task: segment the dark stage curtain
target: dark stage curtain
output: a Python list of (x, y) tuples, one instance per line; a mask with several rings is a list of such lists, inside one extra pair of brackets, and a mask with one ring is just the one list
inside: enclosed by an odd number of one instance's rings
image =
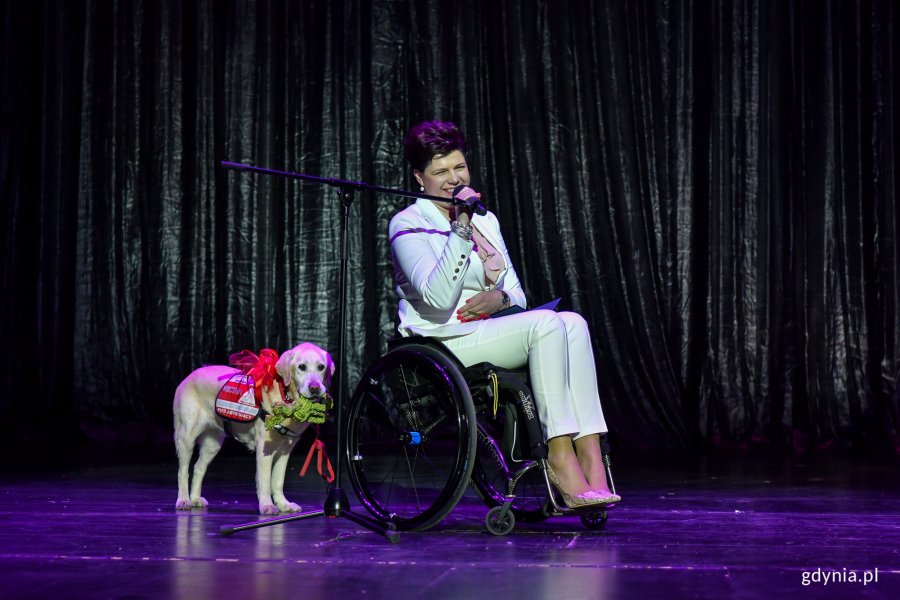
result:
[[(179, 380), (202, 363), (222, 363), (232, 351), (270, 347), (281, 351), (307, 339), (337, 352), (340, 203), (328, 187), (219, 170), (220, 159), (394, 187), (413, 185), (401, 158), (401, 136), (411, 124), (427, 118), (455, 119), (468, 134), (475, 183), (499, 217), (530, 300), (537, 303), (559, 296), (591, 324), (607, 417), (620, 446), (639, 447), (860, 444), (898, 440), (900, 261), (897, 200), (898, 42), (894, 1), (439, 1), (58, 1), (2, 3), (0, 154), (2, 264), (3, 416), (26, 438), (42, 432), (126, 441), (162, 440), (171, 434), (171, 397)], [(384, 352), (394, 327), (395, 305), (386, 230), (389, 219), (407, 200), (363, 194), (352, 205), (347, 384), (352, 389), (366, 364)]]

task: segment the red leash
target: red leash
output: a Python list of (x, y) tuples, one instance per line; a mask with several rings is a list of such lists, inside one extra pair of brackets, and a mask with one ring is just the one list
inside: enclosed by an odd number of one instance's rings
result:
[[(303, 466), (300, 471), (299, 476), (305, 476), (311, 461), (314, 454), (317, 454), (317, 468), (318, 472), (328, 483), (332, 483), (335, 479), (335, 475), (329, 458), (325, 449), (325, 444), (317, 437), (311, 446)], [(328, 472), (327, 477), (323, 470), (323, 458)]]

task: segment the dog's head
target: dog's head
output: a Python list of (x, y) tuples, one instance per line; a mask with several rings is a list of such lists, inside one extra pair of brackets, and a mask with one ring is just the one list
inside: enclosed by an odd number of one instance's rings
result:
[(287, 386), (293, 380), (300, 395), (307, 398), (319, 398), (327, 392), (326, 386), (335, 370), (335, 366), (329, 353), (311, 343), (303, 343), (283, 353), (276, 364), (276, 370)]

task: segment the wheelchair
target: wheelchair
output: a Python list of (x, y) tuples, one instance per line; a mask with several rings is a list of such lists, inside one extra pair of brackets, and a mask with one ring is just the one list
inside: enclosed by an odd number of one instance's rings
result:
[[(390, 340), (387, 353), (369, 366), (354, 391), (349, 407), (345, 449), (350, 481), (363, 506), (378, 519), (403, 531), (424, 531), (440, 523), (460, 501), (470, 482), (489, 510), (484, 518), (487, 530), (494, 535), (505, 535), (514, 529), (516, 522), (539, 522), (554, 516), (577, 514), (587, 529), (599, 529), (606, 523), (608, 506), (570, 509), (562, 501), (546, 476), (547, 449), (527, 379), (527, 371), (508, 371), (485, 362), (466, 369), (440, 341), (422, 336)], [(600, 438), (607, 478), (614, 493), (608, 442), (604, 434)]]

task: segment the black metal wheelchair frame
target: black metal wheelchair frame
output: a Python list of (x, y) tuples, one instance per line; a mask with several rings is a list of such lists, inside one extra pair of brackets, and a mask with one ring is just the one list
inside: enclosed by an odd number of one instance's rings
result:
[[(569, 509), (557, 496), (546, 475), (547, 450), (528, 382), (527, 372), (506, 370), (484, 363), (465, 368), (443, 344), (431, 338), (413, 337), (390, 340), (387, 353), (372, 363), (360, 379), (347, 410), (346, 461), (353, 488), (367, 510), (379, 520), (401, 531), (424, 531), (438, 524), (454, 509), (471, 482), (488, 509), (485, 519), (487, 530), (496, 535), (508, 534), (518, 522), (538, 522), (550, 517), (577, 514), (586, 528), (597, 529), (605, 524), (610, 506)], [(614, 491), (609, 448), (605, 435), (600, 438), (610, 490)]]

